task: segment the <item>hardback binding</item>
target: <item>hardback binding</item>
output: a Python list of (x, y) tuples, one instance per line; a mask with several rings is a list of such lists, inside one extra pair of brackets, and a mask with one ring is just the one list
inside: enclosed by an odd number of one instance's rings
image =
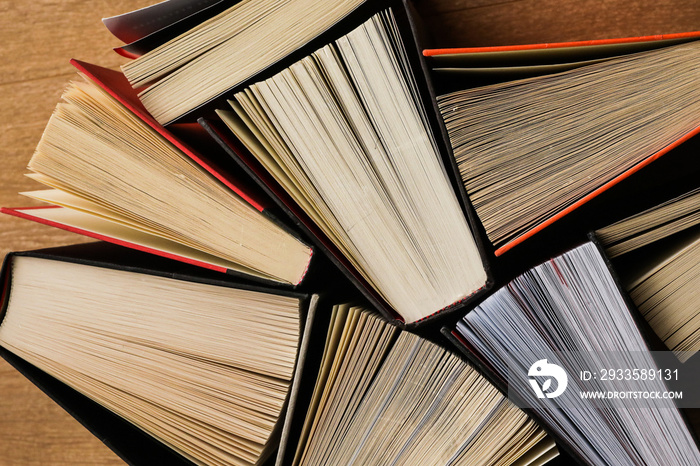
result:
[[(483, 47), (445, 48), (436, 49), (424, 48), (422, 52), (422, 57), (439, 57), (444, 55), (461, 54), (470, 54), (551, 49), (585, 47), (610, 46), (624, 44), (635, 44), (645, 42), (668, 41), (674, 43), (700, 39), (700, 31), (621, 38), (567, 42)], [(562, 210), (536, 225), (523, 234), (509, 241), (505, 244), (495, 249), (494, 254), (500, 256), (533, 236), (563, 217), (567, 215), (642, 169), (668, 152), (700, 133), (700, 127), (698, 127), (652, 155), (590, 192)], [(445, 129), (444, 139), (450, 141)], [(427, 73), (430, 73), (428, 64), (426, 66)], [(457, 164), (452, 156), (452, 163)], [(459, 183), (464, 191), (463, 183)]]
[[(468, 342), (464, 340), (454, 328), (443, 326), (441, 330), (442, 335), (465, 357), (470, 364), (493, 384), (502, 393), (516, 401), (519, 406), (528, 406), (514, 393), (509, 393), (507, 381), (500, 376), (486, 359), (481, 356)], [(653, 331), (622, 286), (617, 272), (611, 263), (595, 233), (591, 232), (588, 237), (598, 250), (633, 320), (641, 335), (647, 350), (653, 352), (669, 351), (662, 341)], [(526, 407), (522, 409), (530, 415), (555, 441), (560, 451), (565, 453), (570, 459), (583, 466), (587, 463), (576, 454), (574, 449), (567, 442), (555, 435), (539, 414), (535, 410)], [(688, 429), (697, 444), (699, 444), (697, 435), (683, 409), (679, 409), (680, 414)], [(668, 363), (669, 359), (664, 359), (664, 364)]]
[[(324, 302), (318, 295), (267, 287), (251, 282), (230, 280), (218, 273), (106, 243), (97, 242), (53, 248), (11, 253), (6, 256), (0, 270), (0, 281), (2, 293), (0, 297), (0, 326), (4, 317), (11, 294), (11, 263), (14, 257), (23, 256), (54, 260), (150, 275), (291, 297), (300, 300), (300, 343), (292, 382), (285, 407), (273, 434), (288, 439), (292, 414), (297, 406), (299, 387), (314, 383), (318, 364), (312, 356), (310, 363), (306, 363), (311, 342), (323, 338), (323, 317), (316, 323), (316, 312), (319, 302)], [(30, 381), (46, 394), (128, 464), (148, 466), (156, 464), (181, 465), (192, 465), (193, 463), (137, 427), (94, 401), (0, 346), (0, 355)]]
[[(363, 294), (373, 307), (385, 317), (402, 328), (410, 329), (422, 326), (465, 307), (488, 291), (493, 285), (491, 268), (488, 258), (491, 254), (487, 249), (483, 231), (464, 189), (457, 176), (456, 165), (450, 151), (445, 128), (438, 116), (434, 92), (431, 86), (428, 68), (419, 50), (418, 37), (420, 28), (409, 0), (385, 0), (380, 2), (368, 2), (313, 41), (274, 65), (209, 102), (183, 119), (191, 118), (193, 113), (200, 115), (198, 121), (248, 175), (252, 177), (277, 205), (346, 276)], [(377, 12), (388, 7), (392, 8), (407, 51), (408, 59), (418, 86), (431, 129), (436, 138), (445, 172), (453, 189), (458, 193), (457, 197), (476, 242), (487, 277), (486, 284), (467, 297), (418, 321), (406, 324), (394, 310), (371, 288), (360, 274), (281, 187), (227, 129), (223, 129), (216, 116), (212, 116), (214, 108), (226, 108), (226, 98), (255, 82), (268, 78), (298, 60), (345, 34)]]
[[(204, 143), (212, 141), (201, 126), (194, 124), (166, 128), (159, 124), (146, 110), (122, 73), (74, 59), (70, 62), (82, 74), (96, 84), (123, 105), (137, 117), (157, 132), (230, 190), (274, 223), (299, 239), (299, 232), (281, 220), (274, 210), (273, 204), (264, 192), (247, 177), (243, 176), (229, 157), (218, 144), (210, 144), (206, 147), (208, 154), (206, 158), (191, 147), (180, 135), (187, 136), (187, 140), (193, 140)], [(257, 277), (252, 277), (218, 265), (211, 264), (147, 246), (137, 244), (57, 222), (44, 219), (31, 215), (30, 211), (36, 209), (63, 208), (56, 205), (24, 208), (0, 208), (0, 212), (100, 240), (127, 247), (225, 273), (234, 276), (257, 281), (267, 286), (289, 286), (275, 281)], [(306, 270), (298, 284), (290, 285), (295, 287), (302, 283), (309, 269), (314, 252), (312, 247)], [(175, 130), (180, 131), (176, 136)]]

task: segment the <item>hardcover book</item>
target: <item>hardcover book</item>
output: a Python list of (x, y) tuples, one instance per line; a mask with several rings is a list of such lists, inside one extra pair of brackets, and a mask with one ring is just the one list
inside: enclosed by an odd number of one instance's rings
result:
[(380, 2), (356, 12), (313, 43), (274, 65), (247, 84), (231, 90), (229, 102), (213, 102), (220, 106), (216, 118), (201, 117), (200, 123), (240, 164), (334, 263), (338, 265), (378, 311), (388, 318), (408, 326), (420, 325), (467, 305), (491, 288), (492, 279), (480, 228), (455, 173), (416, 40), (419, 29), (408, 2)]
[(700, 309), (696, 297), (700, 274), (698, 251), (700, 247), (700, 189), (697, 188), (595, 231), (595, 234), (620, 276), (623, 287), (653, 330), (669, 349), (675, 352), (681, 361), (688, 361), (700, 348)]
[(685, 407), (693, 407), (697, 400), (695, 370), (680, 371), (677, 359), (667, 357), (660, 343), (622, 289), (615, 273), (598, 242), (588, 242), (527, 272), (500, 289), (459, 320), (455, 328), (444, 328), (443, 333), (485, 374), (519, 406), (525, 409), (556, 439), (558, 447), (582, 464), (694, 464), (700, 457), (697, 440), (675, 401), (681, 401)]
[[(299, 237), (270, 214), (269, 201), (245, 177), (237, 175), (230, 160), (214, 146), (200, 146), (208, 152), (206, 157), (195, 151), (179, 137), (157, 123), (143, 108), (121, 73), (79, 61), (72, 61), (86, 79), (73, 83), (64, 94), (64, 101), (58, 105), (30, 162), (31, 177), (53, 189), (25, 194), (54, 205), (41, 208), (15, 209), (3, 208), (2, 212), (36, 221), (93, 237), (224, 272), (251, 277), (270, 283), (297, 285), (302, 281), (309, 267), (313, 251)], [(181, 131), (187, 138), (207, 142), (208, 137), (195, 125)]]
[(647, 37), (524, 46), (425, 50), (441, 88), (438, 100), (462, 181), (497, 255), (501, 255), (651, 163), (700, 132), (698, 116), (697, 62), (700, 32)]
[(2, 269), (2, 306), (0, 314), (0, 354), (75, 416), (126, 461), (132, 464), (200, 464), (260, 463), (275, 454), (288, 407), (296, 402), (288, 398), (294, 379), (301, 377), (318, 297), (238, 282), (220, 274), (105, 243), (90, 243), (81, 245), (9, 254)]

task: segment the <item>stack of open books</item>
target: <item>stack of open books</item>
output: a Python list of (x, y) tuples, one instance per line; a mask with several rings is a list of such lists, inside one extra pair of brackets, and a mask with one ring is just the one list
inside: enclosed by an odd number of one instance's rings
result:
[[(1, 272), (0, 353), (132, 464), (451, 464), (538, 465), (553, 461), (593, 464), (700, 464), (700, 450), (681, 408), (692, 407), (693, 385), (681, 385), (698, 364), (693, 355), (700, 347), (700, 308), (694, 295), (700, 275), (698, 263), (699, 185), (681, 195), (665, 192), (627, 204), (612, 196), (661, 156), (671, 157), (700, 130), (700, 33), (579, 43), (468, 49), (423, 49), (420, 22), (408, 0), (344, 0), (321, 4), (307, 0), (202, 1), (192, 5), (172, 0), (103, 21), (126, 44), (115, 51), (132, 59), (118, 71), (74, 60), (79, 75), (66, 89), (27, 168), (44, 189), (22, 193), (49, 204), (38, 208), (2, 208), (3, 212), (98, 239), (92, 244), (8, 254)], [(536, 243), (539, 232), (588, 208), (593, 221), (543, 250), (549, 261), (533, 265), (511, 251)], [(584, 397), (583, 393), (688, 393), (682, 406), (669, 397), (623, 404)], [(609, 387), (593, 372), (622, 370)], [(615, 223), (605, 226), (592, 211), (602, 206)], [(671, 363), (654, 357), (660, 349), (676, 352)], [(626, 379), (625, 370), (659, 376)]]

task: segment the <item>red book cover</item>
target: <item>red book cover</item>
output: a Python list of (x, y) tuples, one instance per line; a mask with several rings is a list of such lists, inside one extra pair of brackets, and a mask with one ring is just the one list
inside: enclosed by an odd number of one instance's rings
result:
[(12, 208), (0, 207), (0, 212), (6, 214), (10, 215), (67, 231), (98, 240), (103, 241), (171, 259), (212, 270), (225, 273), (228, 271), (225, 267), (171, 253), (148, 245), (144, 243), (137, 243), (131, 242), (96, 232), (76, 227), (63, 223), (46, 219), (32, 214), (32, 212), (38, 212), (49, 209), (66, 209), (66, 208), (53, 205), (43, 206), (19, 208)]

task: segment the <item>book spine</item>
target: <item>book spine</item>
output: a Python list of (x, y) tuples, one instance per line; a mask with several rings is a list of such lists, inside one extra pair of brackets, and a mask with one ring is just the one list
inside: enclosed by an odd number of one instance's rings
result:
[(11, 288), (12, 261), (13, 255), (12, 253), (6, 255), (0, 268), (0, 326), (1, 326), (7, 311)]
[[(289, 390), (286, 415), (281, 430), (281, 435), (275, 465), (284, 465), (284, 458), (289, 456), (288, 448), (292, 448), (296, 445), (294, 433), (294, 425), (301, 426), (304, 421), (304, 415), (309, 403), (302, 403), (300, 399), (301, 384), (309, 379), (310, 384), (307, 388), (307, 392), (313, 391), (313, 384), (319, 368), (313, 363), (311, 368), (307, 369), (307, 358), (311, 359), (309, 352), (311, 338), (320, 339), (325, 337), (320, 333), (314, 336), (316, 313), (319, 302), (319, 295), (312, 295), (309, 299), (305, 300), (300, 307), (300, 314), (304, 318), (300, 319), (300, 331), (301, 339), (292, 384)], [(302, 305), (305, 309), (301, 309)]]

